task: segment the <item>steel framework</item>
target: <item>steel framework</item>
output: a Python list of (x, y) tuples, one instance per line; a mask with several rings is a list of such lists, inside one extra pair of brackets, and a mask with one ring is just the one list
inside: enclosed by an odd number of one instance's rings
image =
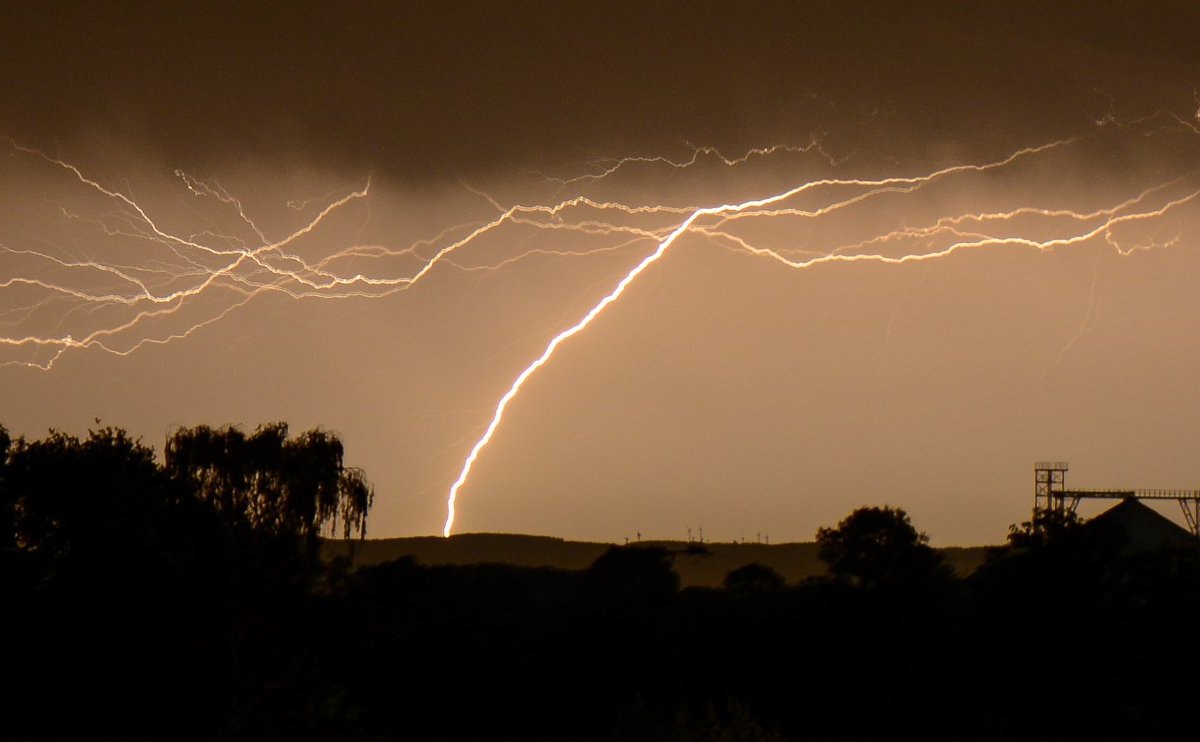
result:
[(1035, 489), (1034, 514), (1040, 511), (1075, 512), (1080, 499), (1123, 499), (1132, 497), (1141, 500), (1176, 500), (1180, 506), (1189, 530), (1194, 535), (1200, 537), (1200, 490), (1152, 489), (1100, 489), (1074, 490), (1066, 488), (1066, 473), (1069, 468), (1067, 462), (1035, 462)]

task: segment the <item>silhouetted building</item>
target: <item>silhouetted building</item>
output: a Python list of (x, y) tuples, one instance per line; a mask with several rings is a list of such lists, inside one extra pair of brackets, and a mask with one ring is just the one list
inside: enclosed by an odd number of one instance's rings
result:
[(1034, 464), (1035, 477), (1034, 518), (1040, 513), (1074, 514), (1081, 499), (1103, 499), (1174, 500), (1179, 504), (1191, 535), (1200, 538), (1200, 490), (1156, 489), (1067, 489), (1066, 484), (1066, 473), (1069, 467), (1066, 461), (1039, 461)]
[(1200, 548), (1200, 540), (1186, 529), (1146, 505), (1133, 496), (1125, 498), (1118, 504), (1088, 521), (1085, 528), (1111, 528), (1124, 534), (1125, 540), (1124, 552), (1129, 553), (1152, 551), (1163, 547), (1178, 548)]

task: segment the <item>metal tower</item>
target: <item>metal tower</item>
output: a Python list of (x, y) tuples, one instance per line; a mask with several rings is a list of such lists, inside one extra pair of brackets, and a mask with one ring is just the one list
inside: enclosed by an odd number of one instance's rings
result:
[(1069, 467), (1067, 462), (1040, 461), (1035, 463), (1035, 490), (1034, 511), (1035, 517), (1038, 512), (1055, 510), (1061, 512), (1068, 511), (1073, 512), (1078, 500), (1073, 500), (1068, 508), (1065, 495), (1065, 477)]
[(1196, 536), (1200, 536), (1200, 490), (1136, 489), (1112, 489), (1068, 490), (1065, 485), (1065, 476), (1068, 469), (1067, 462), (1043, 462), (1035, 462), (1035, 487), (1034, 518), (1039, 512), (1056, 511), (1061, 513), (1074, 512), (1081, 499), (1116, 499), (1135, 498), (1141, 500), (1176, 500), (1181, 508), (1189, 530)]

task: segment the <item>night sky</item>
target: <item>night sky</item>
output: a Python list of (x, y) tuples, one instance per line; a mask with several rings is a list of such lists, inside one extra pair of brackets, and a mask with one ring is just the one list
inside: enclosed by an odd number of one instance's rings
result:
[[(559, 332), (575, 324), (697, 208), (770, 197), (809, 182), (837, 179), (778, 205), (793, 212), (700, 219), (587, 328), (565, 342), (520, 391), (462, 489), (456, 530), (540, 533), (579, 539), (680, 538), (702, 526), (708, 539), (804, 540), (863, 503), (902, 506), (937, 545), (996, 542), (1032, 505), (1032, 461), (1069, 459), (1071, 484), (1092, 487), (1199, 487), (1200, 320), (1200, 7), (1188, 2), (944, 3), (658, 3), (633, 11), (559, 3), (418, 5), (269, 3), (6, 3), (0, 13), (0, 425), (27, 436), (121, 425), (157, 447), (177, 425), (289, 422), (295, 433), (318, 425), (337, 432), (377, 489), (370, 536), (441, 533), (447, 492), (507, 388)], [(422, 274), (436, 254), (518, 205), (539, 206), (474, 237)], [(552, 206), (577, 197), (656, 211)], [(258, 263), (235, 256), (297, 234)], [(950, 250), (944, 257), (897, 262), (904, 256)]]

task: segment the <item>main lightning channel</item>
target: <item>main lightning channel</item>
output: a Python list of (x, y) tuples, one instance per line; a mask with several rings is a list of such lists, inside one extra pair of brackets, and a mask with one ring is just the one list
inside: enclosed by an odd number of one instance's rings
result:
[[(529, 378), (547, 363), (561, 344), (584, 330), (650, 266), (659, 260), (674, 243), (702, 216), (721, 216), (718, 225), (739, 218), (758, 216), (819, 217), (885, 193), (910, 193), (946, 176), (961, 173), (981, 173), (1005, 167), (1019, 159), (1071, 145), (1083, 137), (1073, 137), (1017, 150), (1004, 158), (984, 164), (952, 165), (921, 176), (874, 179), (825, 179), (810, 181), (768, 197), (712, 207), (698, 208), (657, 244), (657, 248), (631, 269), (612, 290), (575, 323), (552, 338), (540, 356), (524, 368), (501, 397), (484, 432), (471, 449), (449, 491), (443, 537), (449, 537), (454, 526), (458, 493), (467, 481), (477, 458), (491, 441), (507, 409)], [(797, 270), (824, 263), (869, 261), (895, 265), (943, 258), (964, 249), (1004, 245), (1029, 247), (1043, 252), (1103, 237), (1123, 256), (1133, 251), (1121, 247), (1113, 236), (1114, 226), (1158, 217), (1200, 198), (1200, 190), (1194, 190), (1155, 209), (1124, 214), (1119, 213), (1157, 191), (1192, 178), (1195, 172), (1150, 188), (1112, 208), (1083, 213), (1069, 211), (1022, 208), (1003, 213), (977, 214), (939, 221), (935, 227), (922, 230), (901, 229), (859, 245), (887, 241), (899, 235), (911, 237), (943, 230), (958, 239), (942, 249), (892, 256), (876, 253), (845, 253), (841, 248), (803, 260), (792, 260), (768, 248), (760, 248), (724, 232), (703, 228), (697, 230), (706, 236), (726, 238), (748, 253), (769, 257)], [(1022, 237), (994, 237), (957, 231), (953, 224), (967, 220), (981, 221), (1010, 219), (1024, 213), (1064, 217), (1081, 223), (1100, 218), (1101, 223), (1073, 236), (1040, 240)], [(813, 210), (785, 209), (761, 210), (810, 190), (827, 186), (849, 186), (867, 188), (864, 192)], [(611, 175), (626, 161), (621, 161), (599, 177)], [(668, 163), (675, 167), (687, 167), (694, 163)]]
[(697, 218), (705, 213), (716, 213), (710, 210), (702, 209), (694, 212), (663, 240), (659, 244), (656, 250), (644, 258), (618, 283), (616, 287), (572, 326), (556, 335), (549, 343), (541, 355), (521, 372), (498, 403), (492, 418), (483, 435), (476, 443), (465, 460), (461, 471), (450, 490), (447, 503), (447, 516), (443, 531), (443, 537), (449, 537), (454, 523), (457, 493), (467, 480), (471, 470), (481, 451), (487, 446), (500, 423), (508, 405), (532, 374), (547, 363), (560, 344), (583, 330), (608, 306), (617, 300), (637, 277), (651, 265), (660, 259), (674, 242), (678, 239)]

